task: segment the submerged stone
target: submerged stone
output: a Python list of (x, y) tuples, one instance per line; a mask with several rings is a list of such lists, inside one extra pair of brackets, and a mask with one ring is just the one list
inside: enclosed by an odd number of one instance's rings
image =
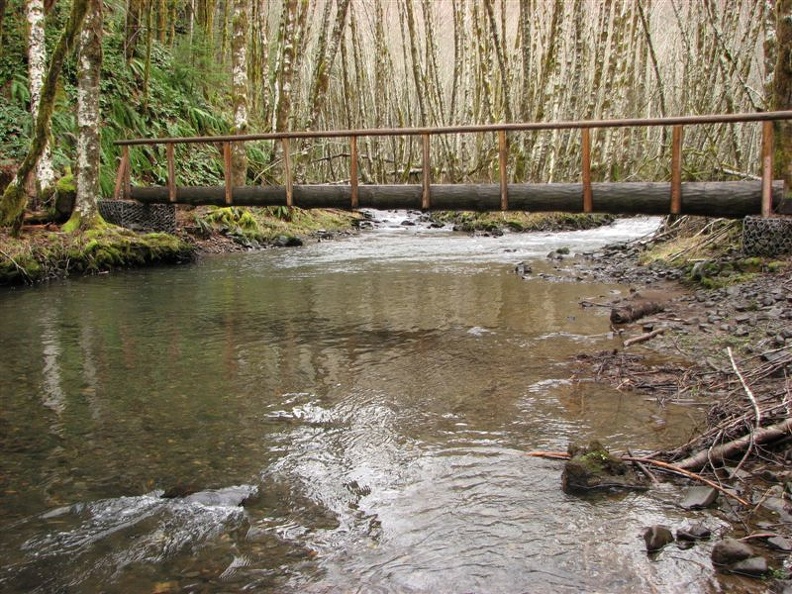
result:
[(687, 489), (680, 504), (683, 509), (691, 510), (694, 509), (703, 509), (708, 507), (716, 501), (719, 492), (713, 488), (705, 486), (696, 486)]
[(716, 543), (712, 549), (711, 558), (714, 565), (719, 566), (729, 566), (749, 558), (755, 555), (752, 547), (745, 543), (731, 538), (726, 538)]

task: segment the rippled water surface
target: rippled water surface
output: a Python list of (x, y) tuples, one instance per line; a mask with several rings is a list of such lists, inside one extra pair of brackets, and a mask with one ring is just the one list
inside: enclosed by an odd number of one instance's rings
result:
[[(573, 380), (573, 355), (616, 347), (604, 308), (579, 308), (580, 299), (604, 300), (625, 287), (519, 278), (512, 272), (516, 261), (534, 261), (534, 271), (551, 270), (543, 255), (562, 246), (578, 251), (647, 232), (657, 221), (636, 218), (611, 228), (579, 233), (469, 237), (438, 230), (400, 227), (397, 220), (355, 238), (292, 249), (211, 258), (195, 266), (135, 271), (0, 293), (3, 356), (0, 360), (0, 512), (2, 516), (0, 590), (7, 592), (542, 592), (719, 591), (704, 549), (672, 550), (651, 561), (644, 552), (641, 528), (656, 523), (678, 525), (687, 521), (677, 509), (678, 489), (670, 484), (644, 494), (575, 498), (560, 491), (560, 463), (526, 456), (528, 450), (564, 450), (570, 440), (598, 438), (611, 448), (651, 449), (685, 440), (701, 412)], [(180, 485), (201, 491), (189, 497), (161, 498), (162, 492)]]

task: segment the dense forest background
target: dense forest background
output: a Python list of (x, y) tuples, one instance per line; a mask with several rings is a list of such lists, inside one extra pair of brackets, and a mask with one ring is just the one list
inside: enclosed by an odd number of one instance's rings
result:
[[(111, 195), (120, 152), (113, 142), (121, 138), (204, 135), (308, 129), (335, 129), (618, 118), (763, 111), (791, 107), (778, 88), (778, 67), (789, 71), (788, 40), (781, 31), (789, 17), (791, 0), (226, 0), (92, 0), (94, 9), (105, 17), (88, 25), (101, 33), (99, 197)], [(61, 0), (0, 0), (0, 170), (8, 180), (28, 150), (32, 136), (35, 95), (33, 48), (36, 38), (31, 8), (41, 7), (45, 53), (51, 56), (73, 3)], [(685, 131), (684, 179), (745, 178), (759, 173), (760, 127), (757, 123), (690, 127)], [(670, 130), (625, 128), (593, 132), (593, 175), (595, 180), (667, 179), (670, 162)], [(580, 141), (575, 130), (509, 134), (510, 177), (522, 181), (576, 181), (580, 174)], [(480, 134), (432, 139), (433, 179), (440, 181), (489, 181), (497, 178), (497, 136)], [(69, 175), (76, 167), (80, 65), (73, 52), (67, 56), (54, 100), (48, 158), (57, 178)], [(359, 149), (362, 182), (404, 182), (422, 162), (419, 140), (367, 138)], [(343, 182), (348, 173), (348, 145), (329, 141), (293, 146), (297, 182)], [(176, 149), (181, 184), (220, 184), (223, 178), (222, 159), (216, 147)], [(276, 144), (247, 143), (244, 172), (246, 183), (280, 183), (282, 157)], [(164, 155), (151, 148), (132, 150), (133, 183), (164, 183), (167, 174)]]

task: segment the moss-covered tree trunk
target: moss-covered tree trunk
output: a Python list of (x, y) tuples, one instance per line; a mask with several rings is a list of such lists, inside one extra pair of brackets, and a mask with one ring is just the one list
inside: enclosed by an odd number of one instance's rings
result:
[(100, 75), (102, 60), (102, 49), (103, 9), (102, 0), (87, 0), (89, 8), (80, 37), (78, 64), (77, 123), (78, 127), (76, 180), (77, 190), (75, 205), (71, 218), (64, 226), (64, 231), (73, 231), (92, 227), (103, 222), (98, 210), (98, 200), (100, 196), (100, 163), (101, 153), (99, 127), (100, 123)]
[(74, 0), (66, 25), (53, 53), (42, 89), (34, 134), (29, 151), (17, 171), (15, 179), (7, 186), (0, 201), (0, 226), (11, 226), (14, 233), (18, 234), (21, 229), (22, 219), (27, 202), (25, 187), (26, 181), (35, 168), (47, 141), (58, 80), (66, 57), (77, 38), (87, 11), (89, 0)]
[[(776, 63), (773, 88), (773, 110), (787, 110), (792, 109), (792, 0), (776, 0)], [(785, 181), (787, 194), (792, 193), (792, 121), (779, 121), (776, 126), (775, 172)]]

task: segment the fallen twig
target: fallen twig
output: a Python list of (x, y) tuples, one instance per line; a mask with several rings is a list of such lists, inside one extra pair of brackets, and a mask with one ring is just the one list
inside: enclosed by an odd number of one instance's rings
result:
[(655, 337), (664, 333), (665, 329), (660, 327), (659, 329), (625, 340), (623, 344), (625, 348), (635, 344), (647, 341)]
[(755, 414), (755, 430), (758, 430), (761, 426), (761, 413), (755, 397), (753, 393), (747, 384), (742, 374), (738, 368), (735, 361), (730, 346), (726, 350), (735, 373), (738, 377), (746, 394), (750, 400), (753, 406)]

